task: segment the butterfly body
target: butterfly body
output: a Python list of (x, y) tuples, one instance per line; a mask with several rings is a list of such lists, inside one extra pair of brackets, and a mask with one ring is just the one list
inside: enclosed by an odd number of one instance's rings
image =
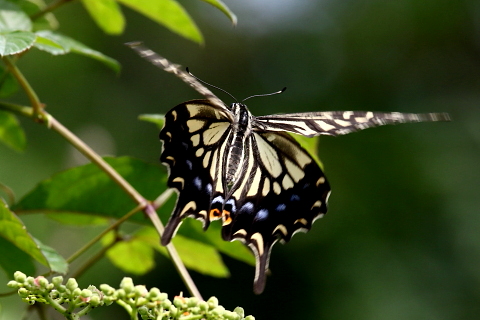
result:
[(238, 177), (242, 171), (245, 162), (247, 151), (245, 147), (246, 145), (246, 141), (249, 137), (251, 135), (252, 127), (251, 121), (252, 117), (251, 113), (247, 109), (246, 105), (238, 103), (234, 103), (231, 107), (234, 118), (234, 122), (232, 123), (231, 144), (227, 145), (227, 154), (225, 166), (226, 168), (226, 178), (225, 178), (228, 189), (235, 186), (235, 180), (238, 180)]
[(169, 243), (185, 217), (192, 217), (202, 221), (205, 230), (213, 220), (222, 220), (222, 238), (227, 241), (240, 240), (250, 247), (256, 258), (254, 290), (257, 294), (264, 290), (271, 248), (278, 241), (287, 243), (296, 232), (310, 230), (315, 220), (327, 213), (327, 203), (330, 193), (330, 186), (318, 163), (311, 156), (289, 133), (299, 134), (309, 137), (320, 135), (338, 136), (372, 127), (390, 124), (414, 122), (449, 121), (449, 115), (445, 113), (431, 113), (423, 114), (390, 112), (350, 111), (315, 112), (270, 115), (254, 117), (243, 103), (237, 103), (227, 106), (195, 78), (167, 60), (136, 42), (129, 45), (142, 56), (157, 66), (176, 75), (206, 98), (202, 100), (192, 100), (178, 105), (166, 113), (164, 126), (160, 133), (160, 138), (163, 142), (161, 160), (169, 169), (168, 186), (178, 191), (177, 203), (160, 241), (164, 245)]

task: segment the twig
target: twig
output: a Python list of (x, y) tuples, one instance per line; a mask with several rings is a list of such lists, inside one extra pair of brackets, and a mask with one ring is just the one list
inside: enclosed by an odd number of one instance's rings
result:
[(16, 65), (8, 55), (2, 58), (6, 65), (9, 70), (12, 74), (17, 80), (21, 87), (23, 88), (27, 95), (33, 108), (34, 115), (38, 120), (42, 120), (41, 118), (43, 109), (43, 105), (40, 101), (36, 93), (25, 78)]

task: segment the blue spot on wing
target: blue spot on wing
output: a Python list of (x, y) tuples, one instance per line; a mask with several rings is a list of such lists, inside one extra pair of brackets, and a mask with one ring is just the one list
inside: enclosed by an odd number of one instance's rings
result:
[(186, 160), (186, 163), (190, 171), (191, 169), (192, 171), (192, 166), (193, 168), (192, 163), (190, 160)]
[(264, 220), (268, 218), (269, 213), (267, 209), (262, 209), (258, 211), (255, 217), (255, 219), (260, 220)]
[(202, 183), (200, 178), (199, 177), (195, 177), (197, 178), (194, 178), (193, 182), (197, 189), (200, 190), (202, 189)]
[(249, 214), (253, 213), (254, 205), (252, 204), (254, 203), (248, 202), (244, 204), (240, 209), (239, 213), (247, 213)]
[(209, 182), (205, 187), (207, 193), (210, 194), (212, 193), (212, 186)]
[(298, 195), (294, 194), (292, 194), (290, 198), (290, 201), (300, 201), (300, 197)]

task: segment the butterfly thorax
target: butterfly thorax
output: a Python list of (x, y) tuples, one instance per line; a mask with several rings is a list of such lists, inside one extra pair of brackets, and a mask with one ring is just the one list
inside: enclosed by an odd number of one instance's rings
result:
[(252, 130), (251, 121), (252, 116), (245, 105), (240, 103), (235, 103), (231, 105), (231, 110), (234, 116), (234, 120), (232, 124), (232, 129), (230, 141), (229, 151), (227, 154), (226, 163), (226, 184), (229, 190), (234, 185), (236, 180), (241, 174), (246, 153), (245, 146), (246, 145), (245, 141), (250, 135)]

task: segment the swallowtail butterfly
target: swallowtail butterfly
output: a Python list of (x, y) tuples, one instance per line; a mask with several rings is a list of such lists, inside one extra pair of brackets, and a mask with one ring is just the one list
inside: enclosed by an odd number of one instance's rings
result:
[(337, 136), (381, 125), (411, 122), (450, 121), (447, 113), (431, 113), (425, 114), (346, 111), (295, 113), (254, 117), (243, 103), (225, 104), (193, 76), (181, 70), (179, 65), (174, 64), (138, 43), (128, 43), (139, 55), (166, 71), (174, 74), (203, 95), (206, 99), (183, 102), (172, 109), (165, 115), (165, 124), (159, 135), (163, 143), (161, 161), (169, 167), (168, 186), (179, 191), (176, 206), (165, 228), (161, 241), (164, 246), (169, 243), (185, 217), (191, 217), (201, 220), (206, 230), (212, 220), (222, 219), (222, 238), (227, 241), (240, 240), (251, 248), (256, 258), (256, 268), (254, 282), (254, 292), (258, 294), (264, 290), (271, 249), (276, 242), (288, 242), (296, 232), (310, 230), (314, 221), (326, 213), (330, 187), (324, 174), (314, 159), (287, 132), (311, 137), (319, 135)]

